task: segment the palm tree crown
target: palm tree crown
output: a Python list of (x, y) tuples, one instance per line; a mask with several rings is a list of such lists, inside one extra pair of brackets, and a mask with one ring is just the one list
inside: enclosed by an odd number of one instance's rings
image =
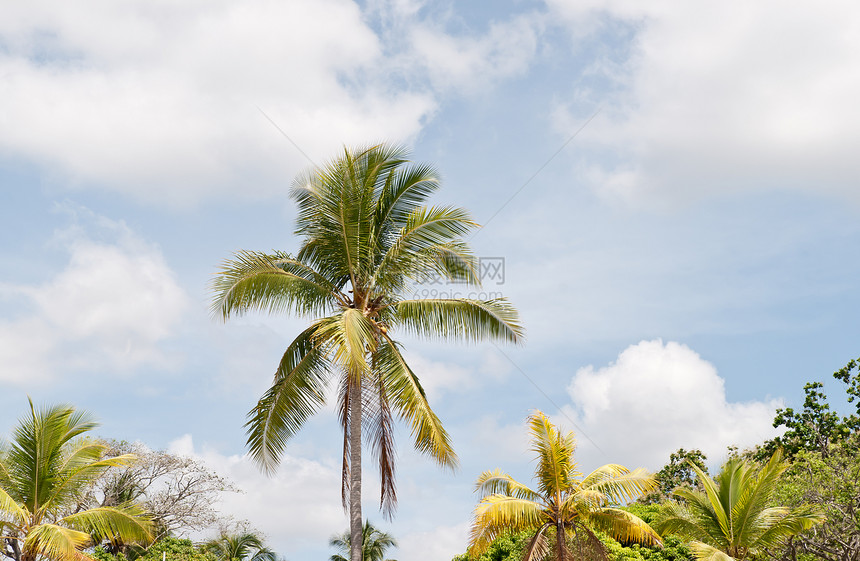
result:
[(526, 550), (524, 561), (540, 560), (551, 548), (548, 533), (554, 531), (556, 559), (563, 561), (572, 555), (565, 540), (566, 534), (582, 532), (581, 538), (597, 545), (598, 551), (602, 551), (593, 530), (602, 531), (617, 539), (648, 545), (660, 545), (660, 538), (645, 522), (628, 512), (612, 506), (624, 502), (628, 502), (657, 486), (653, 477), (641, 468), (631, 471), (621, 465), (607, 464), (583, 477), (574, 461), (575, 439), (572, 432), (562, 433), (539, 410), (528, 419), (533, 450), (537, 455), (536, 490), (527, 487), (500, 470), (486, 471), (477, 480), (476, 489), (483, 496), (476, 507), (470, 537), (469, 554), (482, 554), (497, 537), (507, 532), (534, 531)]
[(222, 534), (217, 538), (204, 543), (201, 548), (204, 552), (211, 553), (219, 561), (276, 561), (277, 557), (274, 551), (266, 547), (261, 537), (253, 533), (246, 532), (235, 534)]
[(129, 455), (104, 458), (105, 444), (80, 436), (98, 425), (86, 413), (77, 411), (70, 406), (56, 406), (38, 411), (30, 401), (30, 414), (23, 418), (15, 430), (12, 442), (0, 444), (0, 535), (12, 549), (16, 561), (35, 561), (39, 556), (58, 561), (78, 561), (89, 558), (82, 550), (103, 540), (119, 540), (125, 543), (147, 543), (150, 539), (151, 522), (139, 506), (129, 503), (85, 509), (79, 509), (78, 500), (93, 481), (109, 467), (127, 464), (135, 458)]
[(338, 409), (343, 430), (343, 502), (350, 512), (351, 531), (357, 543), (362, 523), (360, 499), (362, 426), (381, 475), (381, 506), (388, 517), (395, 507), (393, 420), (396, 415), (410, 425), (415, 447), (446, 467), (458, 464), (448, 434), (431, 408), (417, 376), (408, 365), (393, 334), (399, 331), (425, 337), (474, 341), (489, 338), (518, 343), (523, 335), (516, 310), (505, 299), (417, 298), (409, 289), (430, 276), (471, 286), (480, 286), (477, 260), (461, 237), (476, 226), (465, 210), (446, 206), (425, 206), (425, 201), (439, 187), (437, 173), (427, 165), (408, 165), (403, 149), (381, 145), (359, 150), (345, 149), (341, 157), (296, 179), (291, 194), (298, 206), (296, 233), (303, 239), (297, 254), (242, 251), (224, 263), (213, 282), (213, 312), (223, 319), (250, 311), (295, 313), (312, 319), (311, 325), (297, 336), (283, 354), (272, 385), (251, 411), (246, 425), (251, 456), (266, 470), (274, 470), (289, 438), (323, 405), (327, 386), (335, 376), (339, 385)]
[[(362, 530), (362, 541), (361, 545), (362, 557), (362, 561), (394, 561), (385, 559), (385, 551), (392, 547), (397, 547), (397, 542), (393, 537), (386, 533), (379, 530), (366, 520)], [(339, 548), (343, 554), (349, 555), (350, 551), (351, 537), (350, 532), (348, 531), (340, 535), (332, 537), (328, 545)], [(347, 561), (346, 557), (340, 554), (335, 554), (330, 557), (330, 561)]]
[(771, 499), (780, 476), (788, 466), (782, 459), (782, 453), (779, 449), (764, 466), (759, 466), (737, 458), (729, 459), (715, 479), (709, 478), (698, 466), (692, 465), (704, 490), (680, 488), (673, 493), (682, 501), (667, 503), (661, 511), (661, 518), (655, 526), (661, 534), (672, 533), (690, 541), (690, 548), (697, 559), (715, 561), (744, 560), (824, 520), (824, 516), (816, 507), (804, 506), (793, 509), (771, 506)]

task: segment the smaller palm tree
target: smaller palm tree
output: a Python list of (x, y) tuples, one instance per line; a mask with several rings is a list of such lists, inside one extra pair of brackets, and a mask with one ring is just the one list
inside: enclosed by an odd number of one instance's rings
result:
[[(661, 545), (661, 539), (643, 520), (616, 506), (633, 500), (658, 486), (653, 476), (640, 467), (632, 471), (622, 465), (606, 464), (583, 478), (574, 460), (575, 438), (572, 432), (562, 433), (538, 410), (529, 420), (533, 451), (537, 454), (538, 464), (535, 471), (538, 487), (534, 491), (498, 469), (482, 473), (476, 484), (482, 498), (476, 508), (470, 537), (469, 554), (475, 556), (485, 551), (493, 541), (504, 533), (529, 531), (534, 533), (524, 553), (524, 561), (542, 559), (551, 549), (555, 549), (555, 559), (562, 561), (574, 558), (566, 539), (572, 536), (606, 558), (595, 531), (601, 531), (619, 540), (647, 545)], [(551, 546), (551, 533), (555, 533), (555, 546)]]
[(150, 519), (137, 504), (129, 502), (86, 509), (77, 502), (93, 482), (109, 467), (128, 464), (135, 456), (104, 457), (107, 445), (81, 436), (97, 426), (89, 415), (64, 404), (37, 411), (30, 400), (30, 410), (15, 430), (11, 443), (0, 443), (0, 537), (11, 550), (14, 561), (35, 561), (40, 558), (58, 561), (81, 561), (91, 559), (82, 550), (105, 540), (113, 543), (146, 544), (152, 539)]
[(654, 526), (663, 535), (672, 533), (690, 541), (689, 547), (697, 559), (713, 561), (747, 560), (826, 519), (817, 507), (806, 505), (793, 509), (769, 506), (780, 476), (788, 466), (782, 459), (782, 451), (778, 450), (765, 465), (759, 466), (737, 458), (729, 459), (715, 479), (709, 478), (698, 466), (692, 465), (704, 490), (678, 488), (673, 494), (682, 502), (669, 502), (662, 508), (660, 520)]
[(251, 532), (233, 534), (223, 533), (218, 537), (203, 544), (201, 548), (204, 552), (212, 554), (217, 561), (276, 561), (277, 557), (274, 551), (266, 547), (261, 537)]
[[(362, 561), (395, 561), (390, 559), (385, 559), (385, 551), (392, 547), (397, 547), (397, 543), (395, 539), (388, 534), (379, 530), (372, 525), (369, 521), (365, 521), (362, 532)], [(332, 537), (329, 542), (330, 546), (338, 548), (343, 555), (339, 554), (335, 554), (330, 557), (330, 561), (347, 561), (350, 553), (350, 532), (348, 531), (340, 535)]]

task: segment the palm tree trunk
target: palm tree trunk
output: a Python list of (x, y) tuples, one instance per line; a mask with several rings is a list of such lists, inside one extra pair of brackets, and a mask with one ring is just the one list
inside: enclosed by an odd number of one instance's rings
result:
[(14, 538), (6, 538), (6, 543), (8, 550), (4, 551), (5, 554), (11, 557), (16, 561), (21, 561), (21, 554), (20, 545), (18, 540)]
[(556, 530), (557, 538), (557, 550), (558, 552), (557, 557), (558, 561), (565, 561), (564, 529), (562, 521), (558, 521)]
[(349, 407), (350, 477), (350, 498), (349, 502), (350, 528), (350, 561), (362, 561), (362, 529), (361, 490), (361, 421), (362, 417), (361, 386), (361, 376), (360, 372), (350, 384)]

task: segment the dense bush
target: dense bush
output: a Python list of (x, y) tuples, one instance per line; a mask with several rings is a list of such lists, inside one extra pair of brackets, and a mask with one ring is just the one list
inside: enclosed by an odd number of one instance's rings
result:
[(128, 556), (121, 553), (115, 556), (105, 551), (100, 547), (95, 549), (92, 557), (98, 561), (129, 561), (129, 557), (135, 561), (161, 561), (165, 557), (171, 561), (214, 561), (214, 557), (201, 551), (193, 544), (191, 540), (166, 537), (144, 550), (132, 550)]

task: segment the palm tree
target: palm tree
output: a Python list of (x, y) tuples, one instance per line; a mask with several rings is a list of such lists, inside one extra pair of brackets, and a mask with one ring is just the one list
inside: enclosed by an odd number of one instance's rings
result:
[(204, 543), (201, 548), (204, 552), (212, 554), (217, 561), (276, 561), (277, 557), (274, 551), (267, 548), (260, 537), (250, 532), (231, 534), (223, 533), (217, 538)]
[(806, 505), (793, 509), (769, 506), (779, 478), (788, 466), (782, 459), (782, 450), (777, 450), (766, 464), (761, 467), (738, 458), (729, 459), (715, 479), (709, 478), (698, 466), (692, 465), (704, 490), (678, 488), (673, 494), (683, 502), (669, 502), (661, 510), (661, 516), (655, 527), (662, 534), (672, 533), (690, 541), (689, 547), (697, 559), (713, 561), (744, 560), (780, 543), (790, 537), (824, 521), (825, 517), (817, 507)]
[[(362, 532), (362, 540), (361, 545), (362, 561), (393, 561), (395, 560), (385, 559), (385, 551), (391, 547), (397, 547), (397, 543), (395, 539), (388, 534), (379, 530), (372, 525), (369, 521), (365, 521)], [(351, 550), (351, 536), (349, 530), (341, 535), (332, 537), (329, 542), (330, 546), (339, 548), (344, 555), (349, 555)], [(347, 561), (346, 557), (339, 554), (335, 554), (330, 557), (330, 561)]]
[(129, 503), (85, 509), (78, 504), (88, 486), (108, 467), (128, 464), (135, 457), (128, 455), (104, 458), (105, 444), (80, 436), (98, 426), (89, 415), (64, 404), (37, 411), (30, 400), (30, 410), (15, 430), (13, 441), (0, 445), (0, 536), (8, 546), (15, 561), (34, 561), (40, 557), (58, 561), (78, 561), (89, 559), (81, 550), (103, 540), (143, 544), (151, 540), (151, 522), (139, 506)]
[(645, 522), (627, 511), (611, 506), (632, 500), (657, 486), (653, 477), (640, 467), (632, 471), (621, 465), (606, 464), (583, 478), (574, 460), (575, 438), (572, 432), (563, 434), (538, 410), (528, 419), (533, 450), (537, 455), (536, 479), (538, 483), (537, 490), (530, 489), (499, 469), (484, 472), (477, 481), (476, 488), (482, 497), (475, 510), (470, 536), (469, 554), (473, 556), (483, 553), (498, 536), (510, 532), (534, 532), (525, 552), (524, 561), (542, 559), (551, 550), (549, 534), (555, 532), (555, 558), (559, 561), (573, 558), (565, 537), (572, 533), (580, 544), (586, 541), (606, 557), (594, 531), (601, 531), (619, 540), (647, 545), (661, 545), (661, 539)]
[(275, 372), (273, 384), (250, 412), (246, 425), (250, 454), (268, 472), (276, 467), (287, 442), (324, 403), (325, 390), (333, 377), (339, 384), (338, 409), (344, 436), (342, 494), (344, 507), (349, 509), (353, 561), (360, 561), (362, 426), (381, 473), (381, 507), (388, 518), (395, 506), (393, 419), (396, 414), (410, 425), (415, 447), (443, 466), (454, 468), (458, 461), (445, 428), (430, 407), (418, 378), (408, 365), (393, 335), (397, 330), (428, 338), (479, 340), (489, 338), (518, 343), (523, 335), (516, 310), (504, 299), (482, 300), (451, 297), (419, 298), (413, 284), (432, 277), (469, 286), (481, 285), (477, 261), (461, 237), (476, 226), (466, 211), (455, 207), (423, 205), (439, 184), (436, 172), (427, 165), (408, 165), (403, 149), (382, 145), (357, 150), (345, 149), (342, 156), (296, 179), (290, 196), (298, 203), (297, 232), (303, 239), (297, 255), (243, 251), (224, 263), (213, 282), (213, 313), (224, 319), (251, 311), (297, 313), (313, 321), (287, 348)]

